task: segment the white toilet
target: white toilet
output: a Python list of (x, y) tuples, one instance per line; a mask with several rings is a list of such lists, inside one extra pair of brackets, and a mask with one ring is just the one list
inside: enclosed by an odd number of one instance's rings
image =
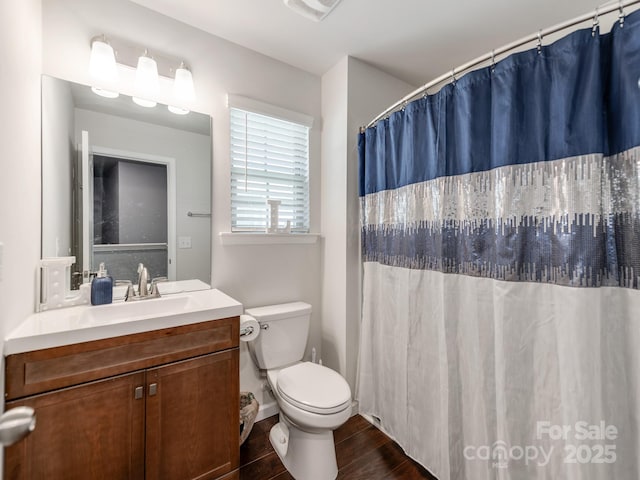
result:
[(351, 414), (351, 393), (349, 385), (340, 374), (324, 366), (310, 362), (302, 362), (307, 340), (311, 311), (311, 305), (300, 302), (247, 309), (246, 313), (256, 319), (260, 324), (261, 331), (258, 337), (248, 344), (253, 358), (260, 369), (266, 370), (268, 380), (280, 409), (279, 423), (271, 428), (270, 441), (287, 470), (297, 480), (334, 480), (338, 474), (333, 435), (333, 430), (344, 424)]

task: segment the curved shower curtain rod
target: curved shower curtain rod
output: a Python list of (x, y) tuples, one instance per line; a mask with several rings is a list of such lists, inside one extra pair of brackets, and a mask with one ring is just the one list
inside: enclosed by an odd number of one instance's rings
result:
[(621, 26), (623, 26), (625, 17), (624, 8), (630, 6), (640, 3), (640, 0), (628, 0), (597, 8), (591, 12), (540, 31), (487, 53), (448, 72), (413, 91), (389, 107), (360, 129), (361, 133), (373, 126), (379, 121), (395, 111), (398, 107), (406, 105), (409, 101), (423, 93), (427, 92), (428, 89), (449, 79), (455, 80), (456, 76), (486, 61), (491, 60), (493, 64), (497, 56), (526, 44), (537, 40), (539, 49), (542, 43), (542, 38), (586, 21), (593, 19), (593, 29), (595, 30), (599, 24), (599, 17), (618, 10)]

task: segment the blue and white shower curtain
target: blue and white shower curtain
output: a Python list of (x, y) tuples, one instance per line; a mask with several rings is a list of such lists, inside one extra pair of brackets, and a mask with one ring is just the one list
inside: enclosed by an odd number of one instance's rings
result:
[(441, 480), (539, 479), (584, 480), (636, 480), (640, 478), (640, 63), (640, 15), (634, 12), (607, 34), (577, 31), (550, 45), (513, 55), (491, 67), (472, 72), (434, 94), (416, 101), (360, 134), (360, 187), (363, 270), (363, 308), (357, 396), (362, 412), (380, 418), (383, 427), (411, 455)]

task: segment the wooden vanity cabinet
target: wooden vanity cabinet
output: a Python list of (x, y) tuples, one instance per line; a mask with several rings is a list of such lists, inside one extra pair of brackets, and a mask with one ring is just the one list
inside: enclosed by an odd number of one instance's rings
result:
[[(36, 429), (28, 437), (5, 449), (4, 479), (172, 479), (238, 479), (239, 449), (239, 408), (238, 317), (225, 319), (13, 355), (6, 357), (7, 409), (22, 405), (31, 406), (36, 412)], [(109, 372), (107, 377), (99, 372)]]
[(61, 390), (7, 403), (7, 408), (25, 405), (32, 407), (36, 412), (36, 429), (30, 436), (5, 449), (5, 479), (81, 479), (137, 479), (144, 478), (144, 400), (134, 400), (133, 390), (144, 381), (144, 373), (136, 373), (85, 385)]

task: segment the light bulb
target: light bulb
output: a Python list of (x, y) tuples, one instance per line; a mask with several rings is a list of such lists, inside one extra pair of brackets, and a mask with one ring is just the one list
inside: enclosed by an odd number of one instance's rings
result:
[(158, 102), (151, 100), (149, 100), (142, 98), (134, 96), (135, 97), (132, 97), (133, 102), (140, 106), (147, 108), (152, 108), (156, 106)]
[(110, 98), (117, 98), (119, 95), (119, 93), (115, 91), (105, 89), (97, 87), (91, 87), (91, 90), (96, 94), (103, 97)]
[(185, 108), (177, 107), (172, 105), (168, 105), (168, 110), (172, 113), (179, 115), (185, 115), (191, 112), (189, 110)]

